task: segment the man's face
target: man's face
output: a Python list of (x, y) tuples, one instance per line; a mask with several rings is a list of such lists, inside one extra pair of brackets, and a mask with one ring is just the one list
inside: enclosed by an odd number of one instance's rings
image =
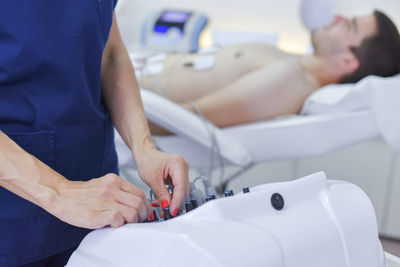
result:
[(312, 41), (316, 55), (323, 56), (349, 51), (349, 48), (359, 46), (366, 37), (370, 37), (377, 33), (377, 23), (374, 15), (366, 15), (368, 16), (355, 17), (350, 19), (340, 16), (335, 16), (334, 21), (329, 25), (320, 28), (312, 32)]

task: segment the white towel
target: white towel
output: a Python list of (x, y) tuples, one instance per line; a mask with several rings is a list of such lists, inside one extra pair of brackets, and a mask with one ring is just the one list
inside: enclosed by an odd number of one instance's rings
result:
[(374, 76), (369, 76), (354, 84), (335, 84), (326, 86), (315, 92), (306, 100), (301, 113), (310, 115), (331, 112), (346, 112), (363, 109), (370, 109), (374, 120), (378, 129), (382, 136), (395, 152), (400, 156), (400, 74), (392, 77), (386, 78)]

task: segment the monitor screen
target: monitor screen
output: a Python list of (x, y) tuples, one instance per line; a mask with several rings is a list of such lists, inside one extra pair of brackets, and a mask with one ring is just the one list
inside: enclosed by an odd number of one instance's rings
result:
[(161, 20), (164, 22), (175, 23), (183, 23), (187, 21), (191, 14), (190, 12), (174, 11), (164, 11), (161, 16)]

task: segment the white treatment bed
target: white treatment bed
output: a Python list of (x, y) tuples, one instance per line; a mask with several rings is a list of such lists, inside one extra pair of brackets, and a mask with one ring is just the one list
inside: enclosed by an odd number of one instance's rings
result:
[[(242, 166), (246, 166), (252, 163), (317, 156), (340, 148), (379, 136), (379, 133), (368, 110), (363, 110), (355, 112), (347, 112), (312, 115), (312, 116), (295, 115), (268, 121), (264, 121), (225, 128), (221, 129), (203, 120), (195, 114), (184, 109), (172, 102), (149, 91), (141, 90), (146, 115), (148, 120), (164, 127), (176, 135), (164, 136), (155, 136), (154, 139), (157, 146), (164, 151), (181, 155), (188, 161), (191, 167), (202, 169), (210, 167), (212, 157), (214, 157), (214, 164), (220, 154), (223, 164)], [(117, 150), (120, 161), (120, 166), (125, 167), (134, 164), (131, 154), (123, 143), (122, 139), (117, 134), (116, 139)]]
[[(148, 119), (170, 131), (175, 135), (154, 137), (156, 144), (161, 150), (182, 155), (192, 167), (202, 170), (224, 164), (244, 167), (257, 163), (271, 161), (302, 158), (317, 156), (333, 151), (340, 148), (382, 136), (395, 151), (400, 153), (400, 107), (397, 102), (400, 96), (400, 75), (388, 78), (370, 76), (355, 84), (343, 85), (331, 85), (319, 90), (308, 98), (301, 112), (309, 115), (291, 115), (267, 121), (263, 121), (224, 128), (218, 128), (201, 117), (185, 109), (165, 98), (146, 90), (141, 91), (145, 111)], [(133, 160), (131, 154), (124, 145), (121, 139), (117, 134), (116, 141), (121, 167), (133, 165)]]

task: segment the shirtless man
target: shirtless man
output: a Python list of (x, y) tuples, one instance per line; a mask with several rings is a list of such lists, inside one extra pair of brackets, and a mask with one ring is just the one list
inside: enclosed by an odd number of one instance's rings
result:
[(142, 76), (142, 87), (159, 93), (161, 89), (165, 96), (174, 101), (193, 111), (192, 106), (184, 102), (191, 100), (208, 120), (221, 127), (268, 119), (281, 115), (298, 113), (307, 97), (317, 89), (328, 84), (343, 82), (355, 82), (368, 75), (391, 76), (400, 72), (400, 39), (398, 31), (392, 22), (382, 12), (376, 11), (371, 15), (349, 19), (339, 16), (335, 17), (333, 23), (315, 31), (311, 34), (314, 51), (313, 55), (304, 55), (290, 54), (265, 44), (249, 44), (222, 48), (215, 56), (215, 65), (211, 70), (203, 71), (194, 70), (191, 63), (198, 55), (194, 54), (180, 55), (171, 55), (164, 61), (164, 73), (159, 76)]

